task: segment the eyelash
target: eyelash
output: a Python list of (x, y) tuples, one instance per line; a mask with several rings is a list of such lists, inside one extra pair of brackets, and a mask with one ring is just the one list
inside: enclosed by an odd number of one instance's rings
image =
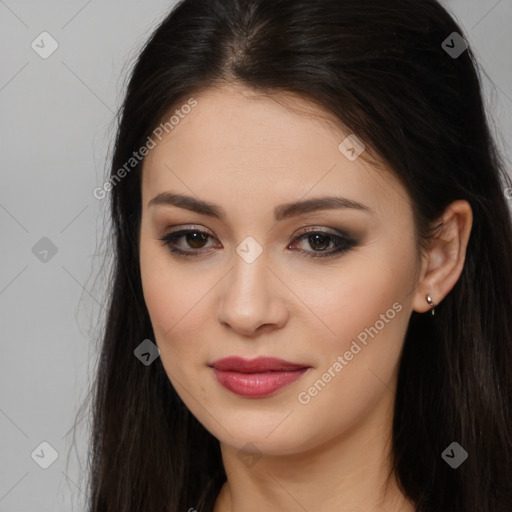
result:
[[(298, 254), (310, 254), (306, 257), (317, 258), (330, 258), (348, 251), (357, 245), (356, 241), (345, 233), (335, 234), (313, 228), (310, 228), (301, 232), (293, 241), (301, 241), (315, 235), (320, 235), (334, 241), (338, 240), (338, 249), (330, 252), (320, 251), (314, 251), (321, 254), (311, 255), (311, 251), (306, 251), (301, 249), (297, 250)], [(201, 254), (199, 250), (187, 251), (177, 248), (175, 244), (176, 240), (188, 234), (197, 233), (212, 238), (214, 237), (207, 232), (197, 229), (184, 229), (167, 234), (158, 240), (163, 242), (163, 245), (167, 247), (169, 251), (179, 257), (197, 257)]]

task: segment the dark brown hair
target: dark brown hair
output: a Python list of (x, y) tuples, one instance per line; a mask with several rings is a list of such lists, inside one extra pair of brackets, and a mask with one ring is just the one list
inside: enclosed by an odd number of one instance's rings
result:
[[(436, 315), (412, 313), (401, 358), (393, 426), (393, 467), (402, 489), (421, 512), (510, 512), (512, 508), (512, 226), (503, 188), (511, 184), (490, 132), (484, 109), (478, 65), (470, 48), (454, 58), (441, 45), (454, 31), (463, 36), (461, 28), (436, 0), (184, 0), (179, 3), (153, 32), (134, 66), (120, 113), (110, 175), (111, 179), (146, 141), (165, 114), (191, 96), (209, 87), (235, 82), (267, 95), (279, 92), (296, 93), (323, 107), (366, 144), (368, 152), (384, 160), (406, 187), (413, 203), (418, 240), (427, 241), (429, 229), (453, 200), (464, 199), (470, 203), (474, 219), (462, 276), (436, 310)], [(106, 319), (93, 394), (93, 426), (90, 451), (89, 512), (181, 512), (193, 508), (210, 512), (225, 477), (218, 441), (191, 414), (170, 383), (159, 359), (145, 367), (132, 352), (145, 339), (155, 340), (142, 292), (139, 263), (139, 231), (141, 215), (141, 163), (119, 181), (113, 182), (110, 192), (113, 262)], [(440, 456), (454, 440), (468, 452), (468, 459), (454, 470)]]

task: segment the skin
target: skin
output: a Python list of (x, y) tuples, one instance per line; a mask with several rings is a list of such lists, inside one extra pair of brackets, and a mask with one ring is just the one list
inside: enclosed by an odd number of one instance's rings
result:
[[(408, 194), (395, 177), (382, 166), (370, 165), (360, 157), (350, 162), (337, 147), (349, 133), (329, 119), (329, 113), (299, 97), (288, 94), (265, 97), (236, 85), (208, 89), (195, 97), (199, 104), (146, 156), (143, 167), (140, 266), (144, 295), (163, 365), (172, 384), (194, 416), (219, 440), (228, 479), (217, 498), (214, 512), (309, 511), (414, 511), (413, 505), (400, 492), (393, 474), (387, 481), (393, 408), (399, 359), (411, 311), (431, 313), (424, 296), (428, 293), (438, 305), (460, 277), (472, 221), (471, 207), (464, 200), (453, 203), (443, 214), (444, 226), (426, 253), (417, 253), (412, 211)], [(272, 356), (313, 367), (300, 379), (266, 398), (237, 397), (218, 383), (207, 363), (231, 355), (246, 357)], [(308, 390), (348, 350), (358, 334), (376, 323), (396, 302), (402, 307), (350, 361), (307, 404), (299, 403), (298, 394)], [(278, 204), (335, 194), (366, 205), (372, 212), (352, 209), (325, 209), (275, 222), (272, 211)], [(227, 219), (221, 220), (171, 205), (147, 205), (160, 192), (180, 193), (213, 203), (225, 209)], [(337, 228), (357, 238), (356, 246), (331, 258), (307, 257), (333, 251), (337, 240), (296, 239), (308, 225), (335, 234)], [(187, 228), (208, 231), (209, 239), (182, 237), (175, 241), (180, 248), (200, 255), (188, 258), (176, 256), (159, 239), (171, 229)], [(264, 250), (254, 262), (248, 264), (235, 250), (250, 235)], [(241, 456), (256, 455), (251, 464)]]

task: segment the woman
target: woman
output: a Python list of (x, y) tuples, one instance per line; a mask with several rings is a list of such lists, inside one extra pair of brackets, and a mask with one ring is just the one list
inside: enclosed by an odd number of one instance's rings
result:
[(110, 176), (96, 195), (110, 193), (115, 257), (107, 321), (95, 387), (89, 511), (335, 511), (504, 512), (512, 508), (512, 383), (509, 370), (512, 365), (512, 229), (504, 191), (510, 185), (487, 124), (475, 59), (458, 25), (435, 0), (183, 0), (152, 34), (136, 63), (121, 111)]

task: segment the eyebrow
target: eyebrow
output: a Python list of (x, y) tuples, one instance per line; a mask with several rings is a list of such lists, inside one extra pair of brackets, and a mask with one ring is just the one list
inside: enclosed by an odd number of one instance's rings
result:
[[(352, 200), (337, 196), (324, 196), (278, 205), (274, 210), (274, 220), (279, 221), (315, 211), (333, 209), (354, 209), (364, 211), (373, 214), (374, 212), (367, 206)], [(148, 203), (148, 207), (160, 205), (167, 205), (174, 206), (188, 210), (224, 221), (227, 217), (224, 209), (218, 205), (189, 196), (168, 192), (163, 192), (151, 199)]]

